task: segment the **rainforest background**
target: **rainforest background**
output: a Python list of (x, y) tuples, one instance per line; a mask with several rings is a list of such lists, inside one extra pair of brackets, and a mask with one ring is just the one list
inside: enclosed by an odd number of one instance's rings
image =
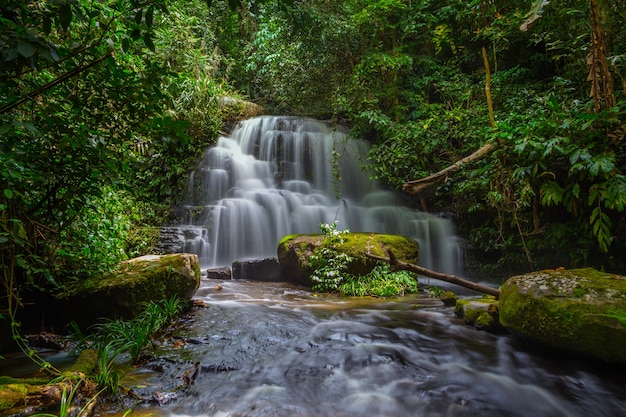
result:
[(626, 2), (602, 0), (471, 0), (346, 0), (220, 1), (180, 0), (5, 0), (0, 6), (0, 283), (0, 319), (7, 321), (32, 293), (62, 291), (76, 281), (96, 280), (122, 260), (148, 252), (172, 206), (182, 198), (188, 174), (204, 150), (238, 117), (236, 110), (221, 107), (225, 97), (247, 100), (264, 106), (268, 113), (309, 116), (343, 124), (371, 143), (371, 176), (392, 188), (439, 171), (488, 144), (491, 150), (418, 195), (405, 195), (416, 208), (450, 213), (465, 241), (467, 274), (494, 281), (518, 272), (555, 267), (593, 266), (612, 272), (626, 274), (624, 209), (626, 205), (624, 137), (626, 133)]

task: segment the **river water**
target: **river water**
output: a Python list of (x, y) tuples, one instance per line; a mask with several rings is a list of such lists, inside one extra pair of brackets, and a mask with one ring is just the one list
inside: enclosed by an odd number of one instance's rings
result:
[(196, 308), (181, 321), (176, 331), (157, 340), (156, 358), (137, 369), (127, 382), (137, 394), (161, 405), (144, 410), (173, 416), (283, 416), (287, 417), (354, 416), (526, 416), (539, 417), (626, 416), (626, 395), (624, 369), (527, 345), (509, 335), (493, 335), (468, 326), (438, 300), (422, 293), (394, 299), (350, 298), (319, 294), (285, 283), (263, 283), (243, 281), (204, 281), (195, 297), (206, 302), (207, 308)]

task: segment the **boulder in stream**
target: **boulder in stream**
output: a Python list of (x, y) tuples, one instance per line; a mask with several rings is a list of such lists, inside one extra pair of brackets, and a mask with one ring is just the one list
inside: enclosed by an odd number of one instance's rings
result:
[(277, 258), (276, 257), (267, 258), (246, 260), (240, 260), (232, 262), (232, 279), (241, 279), (268, 282), (275, 282), (284, 281), (281, 267)]
[(181, 253), (165, 255), (148, 255), (126, 261), (114, 272), (99, 280), (86, 282), (70, 291), (57, 297), (60, 315), (67, 321), (73, 320), (81, 327), (91, 325), (100, 318), (131, 319), (141, 311), (142, 303), (163, 301), (175, 296), (189, 300), (195, 294), (200, 282), (200, 268), (198, 256), (194, 254)]
[(465, 323), (471, 325), (480, 330), (484, 330), (488, 332), (497, 334), (506, 332), (499, 322), (499, 311), (498, 300), (492, 296), (485, 296), (481, 298), (477, 297), (466, 299), (460, 299), (456, 300), (455, 309), (455, 315), (463, 319)]
[[(389, 256), (387, 250), (391, 250), (399, 260), (417, 265), (419, 252), (419, 244), (409, 236), (373, 233), (348, 233), (343, 235), (344, 243), (336, 246), (337, 251), (345, 252), (354, 259), (348, 267), (348, 273), (355, 275), (366, 275), (375, 267), (378, 261), (368, 258), (366, 254), (370, 254), (387, 257)], [(324, 238), (322, 234), (296, 234), (286, 236), (278, 243), (278, 258), (286, 280), (311, 287), (312, 283), (309, 277), (313, 272), (308, 266), (308, 259), (316, 248), (320, 247)]]
[(598, 271), (592, 268), (567, 270), (544, 270), (510, 278), (502, 287), (499, 303), (500, 323), (513, 333), (527, 339), (552, 347), (594, 357), (609, 362), (626, 364), (626, 277)]

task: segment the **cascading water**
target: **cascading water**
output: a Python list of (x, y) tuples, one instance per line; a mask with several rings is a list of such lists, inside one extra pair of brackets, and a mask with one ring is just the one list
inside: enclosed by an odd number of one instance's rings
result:
[(351, 138), (342, 128), (332, 128), (321, 122), (293, 117), (264, 116), (241, 122), (228, 137), (220, 137), (215, 145), (207, 150), (197, 170), (190, 176), (185, 222), (181, 229), (186, 240), (185, 251), (198, 254), (203, 267), (229, 266), (233, 260), (271, 257), (276, 255), (277, 244), (283, 236), (294, 233), (318, 233), (320, 223), (331, 223), (337, 219), (339, 228), (354, 231), (388, 233), (412, 236), (420, 245), (420, 264), (446, 273), (460, 273), (461, 254), (452, 223), (448, 220), (406, 207), (397, 194), (384, 190), (368, 178), (362, 167), (366, 164), (367, 143)]

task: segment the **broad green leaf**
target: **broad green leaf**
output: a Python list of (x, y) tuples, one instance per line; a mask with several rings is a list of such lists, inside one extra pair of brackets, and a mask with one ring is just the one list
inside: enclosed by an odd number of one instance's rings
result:
[(17, 46), (17, 50), (19, 54), (26, 58), (29, 58), (33, 56), (35, 52), (35, 49), (32, 44), (31, 44), (27, 42), (20, 42)]
[(541, 200), (541, 204), (545, 206), (557, 205), (560, 204), (563, 198), (563, 189), (557, 182), (553, 181), (549, 181), (542, 184), (540, 190)]
[(140, 24), (142, 21), (142, 15), (143, 11), (142, 9), (138, 9), (135, 15), (135, 22), (136, 24)]
[(146, 47), (153, 52), (155, 52), (155, 45), (151, 35), (149, 34), (147, 34), (143, 36), (143, 40)]
[(13, 191), (9, 189), (4, 189), (3, 192), (4, 196), (8, 199), (9, 199), (13, 198)]

